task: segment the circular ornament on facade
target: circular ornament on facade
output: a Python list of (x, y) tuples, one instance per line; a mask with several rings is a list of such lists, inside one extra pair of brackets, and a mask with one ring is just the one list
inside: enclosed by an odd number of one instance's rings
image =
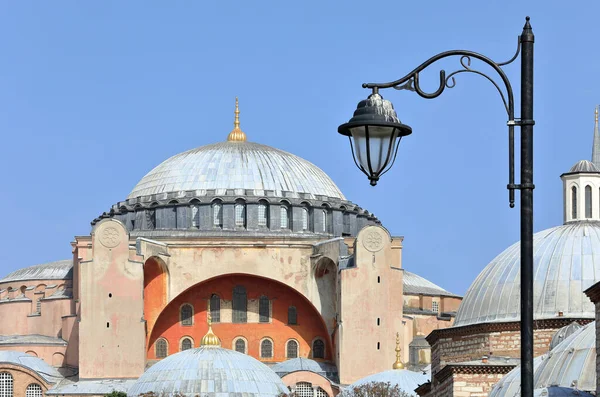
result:
[(375, 252), (379, 251), (383, 248), (384, 242), (383, 237), (377, 228), (367, 232), (363, 240), (363, 245), (368, 251)]
[(114, 248), (120, 244), (120, 238), (119, 231), (114, 227), (107, 227), (101, 232), (100, 239), (101, 244), (108, 248)]

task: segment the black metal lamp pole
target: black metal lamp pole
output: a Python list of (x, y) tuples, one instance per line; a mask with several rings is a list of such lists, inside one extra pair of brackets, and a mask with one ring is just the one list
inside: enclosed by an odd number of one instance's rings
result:
[[(363, 87), (372, 89), (372, 93), (367, 99), (360, 102), (352, 118), (337, 129), (339, 133), (349, 137), (354, 160), (358, 168), (369, 177), (371, 185), (375, 186), (380, 177), (391, 168), (395, 160), (401, 137), (412, 133), (411, 127), (401, 123), (390, 101), (384, 99), (379, 93), (380, 89), (391, 88), (414, 91), (423, 98), (430, 99), (436, 98), (447, 88), (452, 88), (456, 85), (454, 76), (460, 73), (473, 73), (483, 76), (494, 85), (501, 97), (508, 115), (509, 149), (509, 198), (510, 208), (514, 207), (514, 190), (521, 190), (521, 374), (521, 391), (523, 397), (533, 397), (533, 188), (533, 78), (534, 36), (527, 16), (522, 33), (519, 37), (517, 52), (509, 61), (497, 63), (481, 54), (463, 50), (454, 50), (437, 54), (400, 79), (387, 83), (375, 83), (363, 84)], [(427, 93), (420, 88), (419, 73), (436, 61), (451, 56), (460, 56), (461, 69), (450, 73), (447, 77), (444, 70), (440, 70), (440, 86), (435, 92)], [(509, 80), (501, 67), (513, 62), (521, 53), (521, 119), (514, 118), (514, 100), (513, 91)], [(514, 126), (519, 126), (521, 133), (521, 184), (514, 184)], [(499, 85), (494, 79), (479, 71), (471, 68), (471, 59), (480, 60), (495, 70), (503, 84)]]

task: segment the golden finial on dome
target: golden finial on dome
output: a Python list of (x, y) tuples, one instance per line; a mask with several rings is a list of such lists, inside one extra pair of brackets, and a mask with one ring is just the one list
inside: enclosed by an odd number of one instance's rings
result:
[(235, 111), (234, 128), (229, 134), (227, 140), (229, 141), (233, 141), (244, 142), (248, 139), (246, 139), (246, 134), (240, 129), (239, 112), (240, 114), (238, 102), (238, 98), (236, 97), (235, 107)]
[(208, 325), (208, 329), (207, 333), (202, 339), (200, 343), (201, 348), (202, 347), (207, 346), (219, 347), (221, 346), (221, 342), (219, 338), (213, 333), (211, 325), (212, 324), (211, 320), (211, 316), (209, 312), (208, 314), (207, 321)]
[(396, 355), (396, 361), (394, 362), (392, 367), (394, 370), (399, 369), (404, 369), (405, 367), (401, 360), (400, 356), (401, 354), (400, 342), (399, 333), (397, 333), (396, 336), (396, 349), (395, 347)]

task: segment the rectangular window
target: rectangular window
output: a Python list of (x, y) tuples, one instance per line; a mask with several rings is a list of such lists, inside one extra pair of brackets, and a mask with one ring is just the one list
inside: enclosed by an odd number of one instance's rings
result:
[(267, 216), (266, 212), (267, 208), (265, 204), (259, 204), (258, 207), (258, 226), (267, 226)]
[(235, 223), (236, 227), (244, 227), (245, 225), (245, 205), (241, 204), (236, 204), (235, 207)]
[(438, 313), (439, 311), (439, 303), (435, 301), (433, 301), (432, 304), (432, 311)]
[(213, 225), (216, 226), (221, 227), (222, 225), (222, 205), (219, 203), (214, 203), (213, 206)]
[(323, 232), (327, 232), (327, 212), (326, 210), (322, 210), (322, 230)]
[(286, 206), (281, 206), (280, 209), (280, 225), (282, 229), (287, 229), (289, 221), (288, 210)]
[(192, 227), (197, 228), (199, 228), (200, 224), (199, 220), (199, 206), (195, 205), (193, 205), (192, 208)]
[(345, 212), (344, 214), (343, 212), (343, 234), (348, 235), (350, 235), (350, 214)]
[(302, 211), (302, 229), (304, 230), (308, 230), (308, 219), (309, 215), (308, 210), (307, 208), (303, 208)]

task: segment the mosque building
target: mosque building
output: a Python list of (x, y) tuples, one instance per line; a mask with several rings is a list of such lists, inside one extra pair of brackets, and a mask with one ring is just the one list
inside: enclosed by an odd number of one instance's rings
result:
[[(598, 124), (598, 109), (596, 109), (592, 161), (584, 160), (578, 162), (567, 172), (562, 174), (564, 210), (563, 225), (538, 232), (534, 236), (534, 354), (537, 358), (534, 382), (537, 396), (583, 394), (596, 394), (597, 369), (596, 365), (596, 325), (593, 321), (600, 318), (600, 304), (598, 316), (594, 305), (584, 292), (588, 293), (594, 302), (600, 301), (600, 206), (600, 134)], [(461, 304), (452, 327), (433, 330), (426, 338), (431, 346), (431, 379), (417, 388), (419, 396), (450, 396), (473, 397), (478, 396), (511, 397), (520, 395), (520, 367), (514, 369), (520, 362), (520, 244), (516, 243), (508, 248), (489, 263), (470, 286)]]
[[(292, 389), (302, 396), (333, 397), (344, 387), (369, 376), (386, 376), (386, 370), (409, 392), (429, 379), (422, 372), (432, 360), (426, 336), (433, 331), (434, 343), (447, 337), (435, 331), (452, 326), (462, 298), (402, 268), (403, 237), (391, 236), (374, 215), (346, 198), (328, 175), (312, 163), (284, 151), (249, 141), (240, 127), (237, 100), (234, 127), (226, 141), (196, 148), (169, 158), (144, 176), (125, 199), (92, 221), (91, 235), (75, 236), (69, 259), (19, 269), (0, 279), (0, 318), (11, 318), (0, 325), (0, 397), (101, 396), (114, 390), (136, 395), (150, 391), (193, 396), (273, 395)], [(563, 309), (565, 319), (588, 319), (589, 306), (580, 301), (574, 310)], [(473, 309), (458, 313), (459, 327), (474, 323)], [(598, 208), (594, 207), (593, 218), (599, 218)]]

